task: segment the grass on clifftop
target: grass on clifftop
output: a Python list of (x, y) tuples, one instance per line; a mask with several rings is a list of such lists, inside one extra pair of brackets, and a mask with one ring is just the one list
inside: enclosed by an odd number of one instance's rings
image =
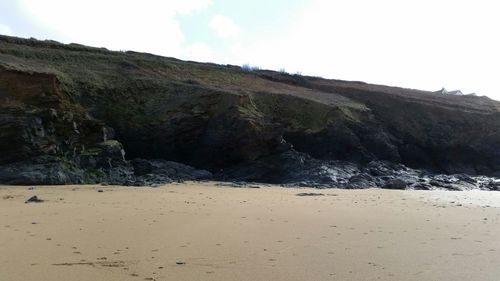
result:
[[(249, 72), (237, 66), (227, 66), (184, 61), (142, 53), (132, 52), (115, 52), (100, 48), (93, 48), (75, 44), (66, 45), (51, 41), (41, 41), (0, 36), (0, 66), (7, 69), (27, 72), (55, 74), (71, 94), (77, 95), (79, 90), (85, 91), (87, 95), (91, 95), (95, 90), (104, 89), (140, 87), (154, 87), (163, 88), (166, 83), (176, 82), (224, 91), (229, 93), (240, 94), (246, 94), (252, 92), (262, 92), (293, 95), (303, 98), (312, 98), (321, 103), (323, 98), (317, 95), (321, 91), (315, 91), (290, 82), (286, 77), (293, 77), (288, 74), (278, 74), (284, 77), (281, 81), (271, 81), (267, 71)], [(327, 94), (336, 99), (336, 103), (360, 108), (364, 106), (339, 95)]]

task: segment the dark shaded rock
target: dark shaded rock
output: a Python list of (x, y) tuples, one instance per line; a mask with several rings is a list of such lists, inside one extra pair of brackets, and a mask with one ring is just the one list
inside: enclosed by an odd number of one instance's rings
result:
[(36, 196), (34, 196), (30, 197), (27, 201), (26, 199), (25, 203), (41, 203), (45, 201), (41, 199)]
[(263, 158), (253, 161), (244, 163), (225, 169), (222, 174), (216, 174), (214, 178), (236, 181), (264, 182), (265, 183), (284, 184), (288, 186), (305, 186), (322, 188), (342, 187), (348, 182), (350, 178), (358, 172), (356, 165), (349, 163), (338, 161), (323, 161), (315, 159), (304, 153), (291, 150), (282, 153)]
[(455, 175), (454, 175), (457, 179), (459, 181), (475, 185), (477, 183), (477, 179), (473, 179), (475, 178), (471, 176), (466, 174), (457, 174)]
[(392, 174), (394, 169), (391, 167), (389, 167), (390, 163), (386, 162), (376, 161), (372, 161), (370, 162), (369, 162), (366, 168), (367, 171), (370, 175), (379, 177), (380, 176), (387, 176)]
[(432, 185), (428, 184), (430, 183), (420, 182), (418, 182), (411, 185), (410, 184), (411, 189), (416, 190), (430, 190), (432, 189)]
[(143, 176), (147, 174), (151, 174), (153, 171), (153, 165), (150, 161), (143, 159), (135, 159), (131, 161), (132, 166), (133, 164), (134, 174), (137, 176)]
[(226, 169), (222, 173), (216, 174), (215, 178), (221, 180), (257, 182), (280, 184), (286, 187), (346, 188), (368, 188), (379, 187), (391, 189), (406, 189), (427, 190), (434, 189), (457, 190), (469, 190), (479, 188), (493, 191), (496, 187), (491, 178), (485, 177), (469, 176), (461, 174), (455, 175), (434, 174), (423, 170), (412, 169), (400, 164), (391, 163), (386, 161), (372, 161), (365, 165), (357, 165), (348, 162), (321, 160), (315, 159), (304, 153), (291, 150), (286, 152), (242, 164)]
[(441, 181), (434, 179), (433, 179), (428, 183), (432, 186), (435, 187), (443, 188), (448, 184)]
[(377, 181), (375, 178), (368, 174), (364, 173), (360, 173), (360, 174), (355, 175), (350, 178), (348, 184), (347, 182), (346, 188), (355, 189), (365, 188), (376, 187), (378, 186)]
[(324, 194), (320, 193), (299, 193), (295, 195), (298, 196), (302, 196), (300, 197), (309, 196), (324, 196)]
[(0, 166), (0, 182), (5, 184), (20, 185), (28, 185), (39, 184), (54, 185), (83, 183), (84, 175), (84, 171), (75, 166), (69, 162), (59, 161), (55, 158), (45, 157), (33, 159)]
[(387, 189), (406, 189), (406, 188), (408, 184), (407, 182), (401, 179), (392, 179), (387, 181), (386, 181), (382, 188)]
[(463, 175), (449, 175), (437, 174), (439, 175), (434, 175), (430, 177), (429, 184), (436, 188), (444, 189), (449, 190), (470, 190), (480, 188), (484, 188), (481, 185), (482, 180), (480, 180), (480, 177), (475, 177)]
[(135, 159), (131, 161), (134, 172), (134, 177), (124, 183), (125, 185), (138, 186), (158, 186), (164, 184), (175, 182), (181, 182), (191, 180), (207, 180), (213, 177), (211, 173), (205, 170), (199, 170), (189, 166), (171, 161), (161, 160), (155, 160)]
[(199, 170), (194, 168), (190, 166), (175, 162), (163, 160), (150, 160), (152, 167), (152, 172), (150, 173), (164, 175), (172, 178), (176, 180), (204, 180), (212, 178), (212, 174), (205, 170)]
[[(44, 184), (51, 185), (76, 184), (89, 184), (102, 183), (116, 185), (149, 186), (170, 183), (175, 181), (196, 180), (204, 180), (209, 179), (213, 176), (210, 172), (193, 168), (189, 166), (169, 161), (159, 160), (143, 160), (142, 163), (151, 167), (150, 173), (136, 175), (134, 167), (130, 162), (121, 159), (119, 153), (117, 158), (95, 156), (96, 161), (94, 166), (79, 167), (76, 161), (61, 160), (54, 157), (40, 157), (5, 165), (0, 167), (0, 183), (18, 185)], [(134, 161), (137, 163), (142, 161)]]
[(219, 182), (221, 183), (216, 183), (216, 186), (232, 187), (239, 188), (256, 188), (256, 189), (260, 188), (260, 186), (254, 183), (246, 182)]
[(494, 180), (490, 181), (487, 185), (487, 187), (489, 190), (500, 191), (500, 180)]

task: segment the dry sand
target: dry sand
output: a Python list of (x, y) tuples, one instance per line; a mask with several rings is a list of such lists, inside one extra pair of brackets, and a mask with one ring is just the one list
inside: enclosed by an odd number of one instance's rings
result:
[[(378, 190), (328, 190), (272, 188), (246, 189), (217, 186), (213, 183), (187, 183), (154, 188), (79, 186), (39, 187), (33, 190), (23, 187), (0, 187), (0, 281), (54, 281), (83, 280), (87, 281), (142, 280), (312, 280), (500, 280), (500, 210), (491, 203), (500, 202), (500, 192), (422, 192)], [(32, 194), (48, 201), (42, 203), (24, 204)], [(324, 196), (296, 196), (303, 192), (323, 193)]]

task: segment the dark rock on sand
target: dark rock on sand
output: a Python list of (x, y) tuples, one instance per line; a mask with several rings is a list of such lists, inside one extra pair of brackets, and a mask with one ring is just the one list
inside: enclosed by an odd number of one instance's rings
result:
[(205, 170), (199, 170), (189, 166), (171, 161), (161, 160), (155, 160), (135, 159), (131, 161), (133, 167), (135, 176), (130, 180), (125, 183), (125, 185), (144, 186), (155, 186), (175, 182), (180, 182), (190, 180), (206, 180), (212, 178), (212, 174)]
[[(329, 161), (315, 159), (306, 154), (291, 150), (261, 159), (241, 164), (224, 170), (223, 176), (226, 180), (239, 181), (259, 182), (281, 184), (286, 187), (347, 188), (367, 188), (378, 187), (390, 189), (404, 189), (427, 190), (433, 189), (456, 190), (469, 190), (474, 189), (497, 190), (500, 180), (482, 176), (470, 176), (461, 174), (455, 175), (435, 174), (427, 171), (409, 168), (401, 164), (397, 164), (386, 161), (372, 161), (365, 165), (361, 164), (355, 164), (343, 161)], [(220, 179), (223, 175), (215, 174), (216, 178)]]
[[(333, 187), (342, 187), (348, 183), (350, 178), (358, 172), (357, 166), (351, 163), (339, 161), (326, 161), (315, 159), (304, 153), (302, 153), (292, 150), (240, 164), (224, 170), (224, 179), (235, 181), (241, 181), (260, 182), (276, 184), (283, 184), (287, 186), (310, 187), (326, 188)], [(216, 173), (216, 179), (221, 179), (221, 175)]]
[(407, 182), (401, 179), (391, 179), (386, 181), (382, 188), (387, 189), (406, 189), (407, 185), (408, 185)]
[(309, 196), (324, 196), (324, 194), (320, 193), (299, 193), (295, 195), (298, 196), (302, 196), (300, 197)]
[(216, 186), (228, 187), (241, 188), (260, 188), (262, 184), (260, 183), (248, 182), (244, 182), (240, 181), (238, 182), (222, 182), (216, 183)]
[(30, 197), (27, 201), (26, 199), (25, 203), (41, 203), (45, 201), (41, 199), (36, 196), (34, 196)]
[(20, 185), (25, 185), (42, 184), (51, 185), (83, 183), (84, 175), (85, 172), (77, 167), (72, 163), (60, 160), (53, 157), (45, 156), (34, 158), (1, 166), (0, 167), (0, 182), (5, 184)]
[(352, 176), (349, 180), (346, 186), (346, 188), (352, 189), (356, 189), (373, 187), (377, 187), (379, 184), (376, 178), (366, 173), (359, 173), (359, 174)]

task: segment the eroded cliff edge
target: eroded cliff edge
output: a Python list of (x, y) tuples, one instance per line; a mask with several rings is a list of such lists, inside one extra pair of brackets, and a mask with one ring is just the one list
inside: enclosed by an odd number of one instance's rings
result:
[(132, 52), (116, 52), (73, 44), (65, 45), (56, 42), (0, 36), (0, 182), (15, 184), (47, 183), (52, 184), (105, 182), (137, 185), (173, 180), (214, 178), (224, 180), (238, 180), (305, 185), (350, 187), (399, 186), (426, 189), (436, 187), (497, 189), (495, 177), (500, 175), (500, 103), (484, 97), (464, 96), (448, 96), (430, 92), (265, 71), (245, 71), (239, 67), (196, 63)]

